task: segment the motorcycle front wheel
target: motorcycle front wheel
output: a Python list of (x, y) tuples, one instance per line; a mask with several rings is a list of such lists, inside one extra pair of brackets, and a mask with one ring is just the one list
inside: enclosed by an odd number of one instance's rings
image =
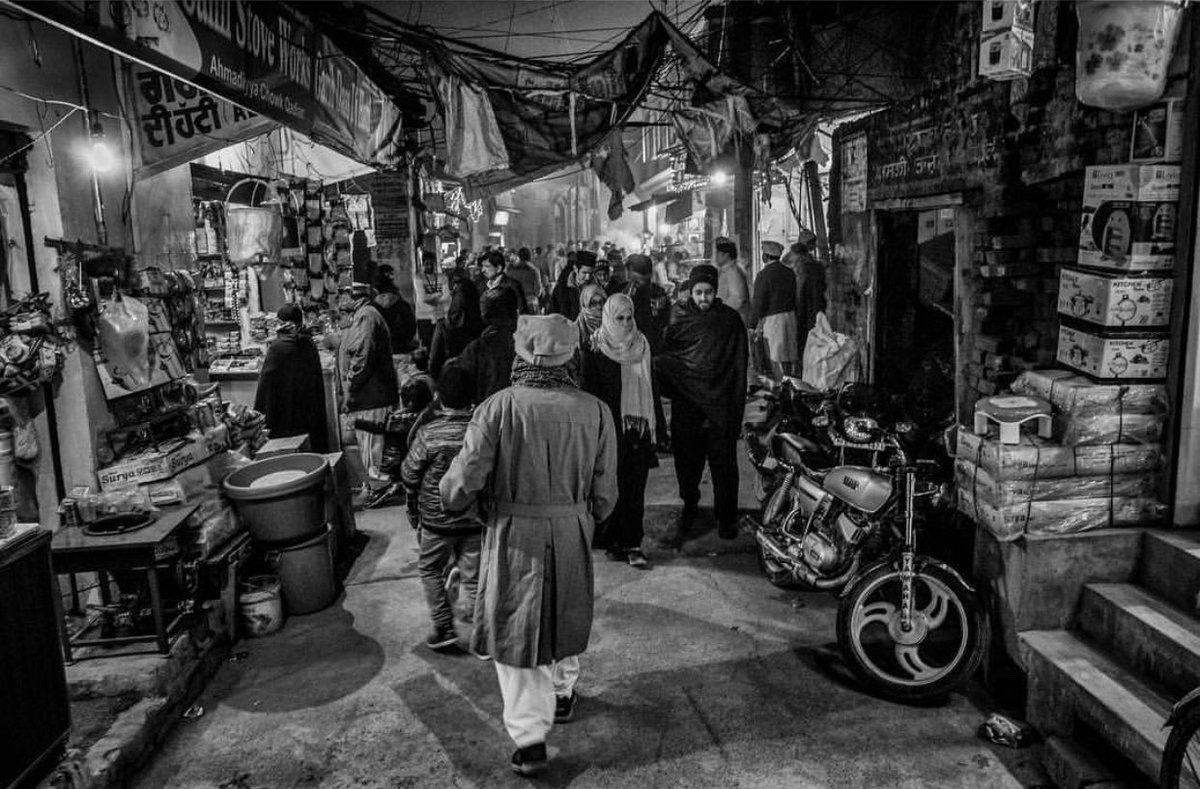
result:
[(877, 695), (897, 702), (919, 702), (941, 697), (965, 681), (976, 671), (983, 657), (985, 626), (983, 610), (974, 593), (950, 572), (934, 564), (919, 564), (912, 581), (912, 627), (905, 632), (901, 620), (902, 583), (899, 566), (889, 562), (865, 573), (840, 601), (837, 623), (838, 643), (857, 677)]
[(1163, 789), (1195, 789), (1200, 786), (1200, 705), (1192, 705), (1190, 709), (1186, 710), (1172, 729), (1166, 743), (1161, 764), (1159, 786)]

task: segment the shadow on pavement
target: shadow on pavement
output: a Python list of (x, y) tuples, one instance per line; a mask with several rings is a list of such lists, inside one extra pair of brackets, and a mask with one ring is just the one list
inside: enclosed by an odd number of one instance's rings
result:
[[(615, 677), (602, 664), (627, 657), (608, 648), (585, 654), (575, 721), (554, 727), (549, 737), (553, 770), (538, 783), (565, 787), (585, 771), (597, 769), (618, 772), (715, 751), (725, 758), (729, 748), (780, 740), (799, 748), (855, 750), (854, 741), (864, 736), (852, 722), (861, 717), (865, 729), (890, 727), (891, 708), (854, 687), (852, 678), (823, 663), (823, 646), (794, 647), (775, 639), (756, 638), (757, 646), (777, 650), (712, 662), (655, 669)], [(429, 672), (393, 685), (393, 690), (433, 734), (459, 774), (479, 785), (494, 785), (503, 777), (521, 784), (506, 767), (514, 747), (501, 724), (502, 707), (493, 668), (466, 654), (442, 655), (415, 648), (414, 653), (429, 665)], [(607, 607), (604, 617), (639, 624), (629, 638), (646, 645), (642, 625), (655, 629), (654, 654), (645, 656), (647, 665), (696, 656), (687, 645), (717, 644), (727, 655), (731, 644), (745, 645), (745, 634), (656, 605), (615, 603)], [(948, 736), (954, 729), (939, 710), (919, 710), (925, 725)], [(897, 742), (912, 734), (896, 732)], [(588, 675), (609, 677), (600, 683)]]
[(385, 657), (383, 648), (378, 642), (355, 629), (353, 615), (344, 609), (344, 594), (330, 607), (310, 615), (289, 617), (282, 631), (270, 636), (243, 642), (249, 654), (245, 660), (224, 665), (205, 694), (215, 701), (248, 712), (277, 713), (322, 706), (349, 695), (369, 683), (382, 669)]

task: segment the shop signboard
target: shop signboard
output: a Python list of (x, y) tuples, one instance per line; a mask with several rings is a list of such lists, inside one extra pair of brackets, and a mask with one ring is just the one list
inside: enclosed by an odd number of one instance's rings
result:
[(842, 213), (858, 213), (866, 210), (867, 172), (867, 138), (865, 133), (858, 133), (848, 138), (842, 143), (841, 160), (841, 181)]
[(157, 70), (136, 65), (131, 72), (131, 87), (137, 109), (134, 125), (139, 141), (140, 163), (136, 169), (137, 178), (146, 177), (199, 158), (232, 144), (257, 136), (275, 127), (275, 122), (259, 113), (252, 112)]
[(379, 166), (394, 164), (399, 152), (399, 112), (391, 100), (346, 57), (329, 38), (315, 29), (309, 19), (282, 2), (233, 0), (158, 2), (63, 0), (0, 0), (146, 67), (157, 69), (302, 133), (320, 143), (361, 162)]

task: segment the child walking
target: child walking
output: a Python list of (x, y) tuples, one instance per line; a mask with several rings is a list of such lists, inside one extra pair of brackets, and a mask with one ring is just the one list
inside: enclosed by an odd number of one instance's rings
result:
[(433, 631), (426, 641), (428, 647), (438, 651), (453, 648), (459, 639), (454, 625), (454, 610), (446, 581), (448, 571), (457, 566), (461, 573), (461, 587), (465, 594), (467, 610), (473, 610), (477, 586), (483, 524), (475, 508), (462, 512), (447, 512), (443, 507), (439, 490), (439, 482), (461, 447), (472, 412), (471, 403), (473, 384), (468, 373), (450, 363), (443, 371), (436, 387), (440, 406), (431, 419), (418, 427), (412, 437), (408, 453), (401, 467), (401, 477), (408, 494), (409, 515), (419, 527), (420, 552), (418, 566), (433, 624)]

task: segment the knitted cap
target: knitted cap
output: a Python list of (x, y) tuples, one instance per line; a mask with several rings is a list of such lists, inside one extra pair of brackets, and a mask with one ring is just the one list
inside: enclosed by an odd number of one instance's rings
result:
[(544, 316), (524, 315), (519, 316), (514, 341), (516, 354), (525, 361), (536, 366), (547, 367), (561, 366), (570, 360), (577, 349), (579, 338), (579, 330), (575, 323), (560, 314), (553, 314)]
[(688, 283), (688, 289), (691, 290), (696, 284), (705, 283), (717, 289), (719, 277), (716, 268), (708, 264), (700, 264), (693, 267), (690, 272)]

